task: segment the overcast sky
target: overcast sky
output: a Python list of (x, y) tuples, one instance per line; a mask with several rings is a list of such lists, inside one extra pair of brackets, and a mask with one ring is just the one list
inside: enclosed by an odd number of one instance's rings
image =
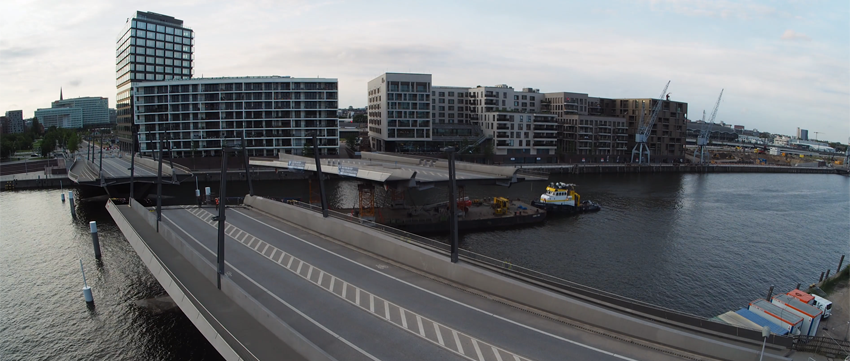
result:
[(133, 17), (136, 10), (161, 13), (184, 20), (185, 25), (195, 30), (195, 76), (289, 75), (296, 77), (323, 77), (340, 79), (340, 107), (364, 107), (367, 101), (366, 82), (386, 71), (432, 73), (434, 85), (468, 86), (506, 84), (515, 88), (534, 87), (544, 92), (571, 91), (602, 97), (657, 97), (669, 79), (671, 99), (689, 102), (690, 119), (700, 119), (704, 110), (710, 114), (721, 88), (726, 88), (716, 120), (793, 136), (798, 126), (809, 130), (809, 137), (847, 143), (850, 132), (850, 2), (845, 0), (823, 1), (632, 0), (590, 1), (318, 1), (275, 0), (253, 1), (137, 1), (55, 0), (33, 1), (18, 0), (0, 2), (0, 110), (23, 109), (25, 118), (32, 117), (35, 108), (48, 108), (63, 87), (65, 97), (108, 96), (111, 108), (115, 103), (115, 41), (127, 18)]

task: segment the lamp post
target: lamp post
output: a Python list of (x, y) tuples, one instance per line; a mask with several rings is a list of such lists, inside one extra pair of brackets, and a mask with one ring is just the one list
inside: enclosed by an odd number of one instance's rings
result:
[(766, 340), (770, 335), (770, 328), (767, 326), (763, 326), (762, 331), (763, 343), (760, 355), (759, 361), (762, 361), (764, 353), (765, 346), (766, 344)]
[(455, 155), (456, 149), (453, 147), (447, 147), (442, 150), (448, 153), (449, 192), (449, 200), (448, 204), (449, 208), (449, 225), (451, 244), (451, 263), (458, 263), (458, 250), (459, 246), (458, 235), (457, 210), (457, 196), (455, 164)]

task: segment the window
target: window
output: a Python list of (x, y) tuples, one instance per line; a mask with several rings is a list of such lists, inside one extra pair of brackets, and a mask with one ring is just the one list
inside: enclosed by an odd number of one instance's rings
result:
[(155, 31), (156, 29), (156, 24), (154, 24), (148, 23), (146, 27), (147, 30), (150, 31)]
[(448, 92), (448, 96), (453, 96), (456, 94), (453, 92)]

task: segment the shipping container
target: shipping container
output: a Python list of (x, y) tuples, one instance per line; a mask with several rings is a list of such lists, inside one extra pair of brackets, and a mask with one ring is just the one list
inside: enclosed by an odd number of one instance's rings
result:
[(814, 298), (815, 297), (798, 289), (795, 289), (785, 294), (796, 298), (802, 302), (809, 305), (813, 305)]
[(801, 328), (803, 319), (799, 316), (775, 305), (763, 299), (758, 299), (749, 303), (748, 310), (785, 329), (792, 335), (799, 335), (801, 332)]
[(776, 305), (797, 315), (803, 318), (803, 322), (801, 326), (801, 331), (804, 335), (813, 336), (817, 333), (822, 314), (822, 311), (816, 307), (804, 303), (794, 297), (784, 294), (774, 296), (771, 302)]
[(746, 309), (743, 308), (735, 312), (735, 314), (745, 319), (756, 326), (755, 330), (761, 330), (763, 326), (768, 326), (772, 333), (779, 335), (786, 335), (788, 332), (788, 330), (780, 326), (775, 324), (760, 316)]

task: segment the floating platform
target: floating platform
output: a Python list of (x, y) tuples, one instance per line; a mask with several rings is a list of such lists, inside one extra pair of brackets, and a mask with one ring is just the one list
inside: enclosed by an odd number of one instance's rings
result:
[[(500, 228), (534, 225), (544, 222), (547, 214), (545, 210), (538, 209), (525, 202), (517, 200), (509, 201), (506, 212), (498, 215), (491, 199), (473, 200), (469, 206), (463, 208), (458, 217), (458, 228), (459, 232), (483, 231)], [(375, 222), (412, 233), (423, 234), (429, 234), (445, 232), (449, 232), (449, 209), (444, 201), (441, 205), (418, 207), (399, 207), (395, 208), (383, 207), (375, 209)], [(356, 209), (340, 209), (341, 212), (357, 215)]]

